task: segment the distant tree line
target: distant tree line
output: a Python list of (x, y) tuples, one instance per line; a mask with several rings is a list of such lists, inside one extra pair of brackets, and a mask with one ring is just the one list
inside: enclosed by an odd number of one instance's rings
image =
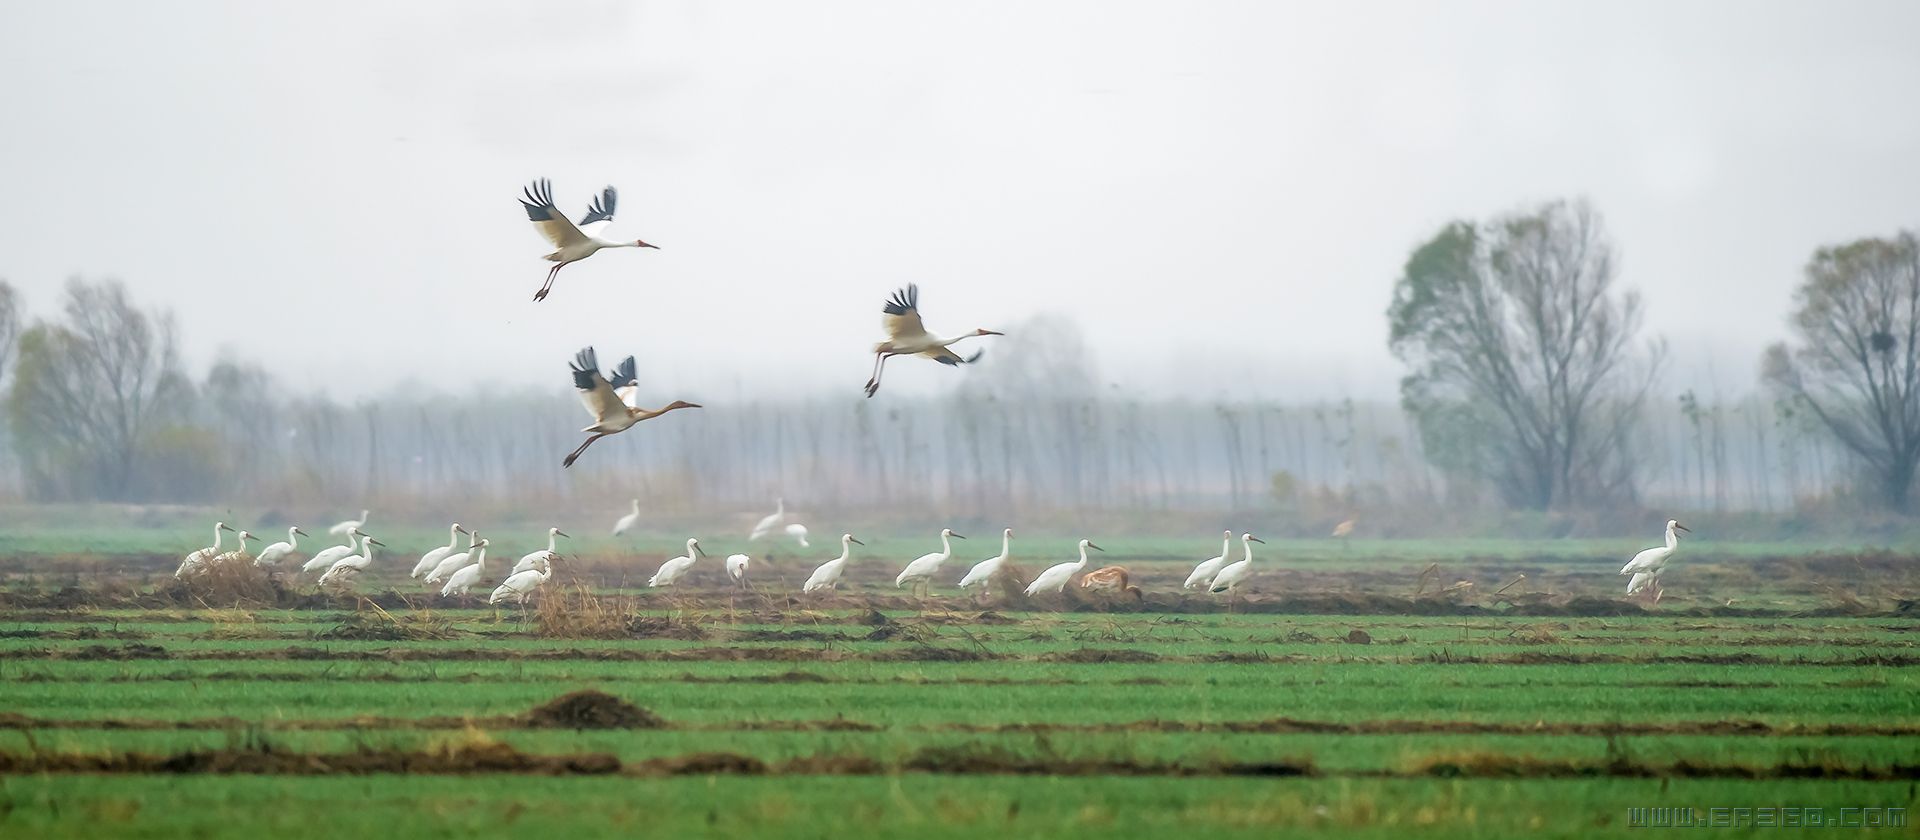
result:
[(944, 397), (865, 400), (855, 395), (711, 405), (695, 418), (669, 417), (594, 450), (571, 471), (557, 462), (577, 442), (578, 406), (568, 393), (538, 389), (461, 399), (398, 393), (351, 403), (288, 393), (261, 367), (223, 358), (197, 378), (182, 368), (171, 314), (141, 307), (118, 281), (69, 281), (53, 318), (29, 319), (15, 289), (0, 280), (0, 420), (11, 460), (0, 464), (0, 493), (28, 500), (202, 502), (219, 504), (450, 507), (481, 502), (532, 511), (633, 496), (658, 510), (757, 509), (777, 494), (822, 509), (991, 517), (1038, 512), (1282, 512), (1311, 524), (1389, 508), (1401, 520), (1459, 510), (1624, 510), (1656, 505), (1690, 509), (1791, 511), (1845, 496), (1905, 511), (1920, 453), (1920, 264), (1913, 233), (1819, 249), (1796, 296), (1791, 341), (1768, 349), (1764, 389), (1726, 400), (1657, 390), (1663, 345), (1642, 335), (1639, 298), (1617, 284), (1615, 255), (1597, 212), (1582, 202), (1554, 202), (1484, 223), (1448, 223), (1409, 256), (1388, 312), (1391, 348), (1408, 366), (1400, 405), (1141, 398), (1106, 383), (1073, 323), (1046, 314), (1014, 331)]

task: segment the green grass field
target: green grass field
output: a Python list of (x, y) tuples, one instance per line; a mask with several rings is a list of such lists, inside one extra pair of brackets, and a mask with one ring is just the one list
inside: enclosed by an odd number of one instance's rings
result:
[[(659, 560), (595, 543), (535, 609), (501, 609), (424, 597), (401, 569), (373, 570), (356, 595), (313, 596), (296, 580), (266, 602), (234, 603), (171, 581), (167, 554), (15, 554), (0, 581), (0, 835), (260, 837), (691, 834), (741, 836), (1237, 836), (1316, 830), (1351, 837), (1585, 837), (1630, 830), (1644, 808), (1826, 808), (1912, 808), (1920, 765), (1920, 626), (1903, 594), (1914, 591), (1913, 557), (1875, 553), (1794, 554), (1763, 546), (1702, 550), (1668, 582), (1674, 596), (1652, 608), (1618, 601), (1613, 545), (1550, 553), (1531, 547), (1418, 543), (1268, 546), (1262, 577), (1231, 602), (1176, 591), (1194, 541), (1146, 540), (1109, 545), (1149, 589), (1147, 598), (958, 596), (947, 582), (933, 599), (910, 599), (890, 584), (899, 559), (926, 541), (877, 539), (839, 595), (797, 598), (792, 581), (831, 550), (763, 563), (753, 593), (725, 590), (713, 562), (679, 593), (644, 593), (634, 586)], [(564, 713), (537, 707), (582, 690)], [(1794, 834), (1750, 824), (1736, 835)]]

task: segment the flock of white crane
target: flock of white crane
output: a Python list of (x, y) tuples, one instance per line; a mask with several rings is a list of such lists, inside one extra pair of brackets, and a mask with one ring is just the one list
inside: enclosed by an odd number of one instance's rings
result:
[[(627, 355), (609, 376), (601, 372), (596, 352), (590, 345), (577, 353), (570, 367), (575, 388), (594, 422), (581, 431), (589, 435), (562, 463), (569, 468), (593, 442), (674, 410), (703, 407), (680, 399), (656, 410), (639, 407), (636, 358)], [(534, 301), (545, 300), (560, 269), (607, 248), (657, 248), (643, 240), (613, 241), (597, 236), (614, 218), (618, 192), (607, 186), (577, 223), (567, 219), (553, 203), (551, 183), (541, 178), (525, 189), (520, 202), (533, 225), (556, 248), (544, 258), (554, 263)], [(982, 328), (947, 340), (927, 331), (921, 319), (917, 285), (909, 284), (888, 298), (882, 308), (885, 339), (874, 346), (874, 367), (864, 390), (869, 399), (877, 393), (888, 358), (913, 354), (955, 367), (977, 361), (981, 353), (963, 357), (951, 347), (969, 338), (1003, 334)], [(439, 589), (443, 598), (466, 594), (484, 578), (489, 540), (457, 523), (451, 526), (448, 543), (422, 555), (411, 576)], [(319, 587), (347, 586), (375, 561), (375, 548), (386, 545), (363, 530), (370, 512), (363, 510), (359, 518), (338, 523), (329, 532), (346, 536), (346, 542), (317, 552), (299, 568), (301, 574), (316, 574)], [(1141, 594), (1124, 567), (1112, 566), (1087, 573), (1088, 550), (1104, 550), (1085, 538), (1079, 541), (1079, 561), (1056, 564), (1042, 571), (1025, 589), (1027, 595), (1061, 591), (1079, 574), (1083, 588)], [(563, 530), (549, 528), (547, 548), (522, 556), (492, 593), (488, 603), (521, 602), (551, 579)], [(1242, 559), (1231, 563), (1232, 531), (1226, 531), (1220, 555), (1196, 565), (1182, 588), (1227, 594), (1252, 575), (1254, 534), (1242, 533)], [(1620, 572), (1630, 577), (1628, 595), (1649, 590), (1657, 601), (1659, 580), (1677, 545), (1678, 521), (1668, 521), (1665, 546), (1641, 551)], [(247, 531), (238, 531), (238, 547), (223, 551), (223, 533), (235, 530), (223, 522), (214, 524), (214, 544), (185, 556), (175, 575), (181, 579), (199, 574), (217, 564), (246, 558), (247, 543), (260, 539)], [(916, 558), (896, 576), (896, 586), (929, 593), (938, 572), (953, 557), (952, 540), (966, 538), (948, 528), (940, 532), (941, 550)], [(802, 587), (806, 593), (836, 588), (858, 540), (851, 533), (841, 535), (841, 556), (816, 568)], [(1001, 553), (974, 565), (957, 583), (963, 589), (978, 587), (983, 593), (1010, 558), (1013, 530), (1004, 529)], [(807, 527), (790, 521), (782, 498), (773, 514), (761, 520), (748, 536), (751, 543), (781, 533), (807, 548)], [(673, 586), (705, 555), (696, 539), (687, 539), (685, 555), (667, 560), (649, 580), (650, 587)], [(272, 568), (294, 556), (304, 531), (291, 526), (286, 540), (268, 545), (251, 558), (255, 565)], [(747, 554), (733, 554), (724, 561), (728, 578), (745, 587), (752, 562)], [(631, 530), (641, 517), (638, 499), (612, 530), (617, 536)], [(1351, 519), (1334, 530), (1337, 538), (1352, 533)]]
[[(569, 220), (555, 205), (550, 181), (540, 178), (524, 190), (520, 202), (533, 225), (555, 248), (543, 258), (554, 263), (533, 300), (545, 300), (560, 269), (608, 248), (658, 248), (642, 240), (618, 241), (599, 238), (599, 233), (612, 221), (617, 207), (617, 191), (610, 185), (591, 201), (587, 212), (576, 222)], [(592, 443), (606, 436), (623, 432), (640, 422), (678, 409), (703, 407), (698, 404), (677, 400), (659, 409), (639, 407), (635, 356), (626, 356), (610, 375), (602, 375), (594, 348), (590, 346), (577, 353), (571, 366), (574, 385), (593, 422), (580, 431), (590, 436), (562, 461), (569, 468)], [(882, 325), (887, 337), (874, 346), (874, 368), (864, 390), (869, 399), (878, 392), (886, 360), (895, 356), (921, 356), (949, 366), (974, 363), (981, 355), (961, 356), (951, 346), (972, 337), (1004, 335), (997, 331), (978, 329), (954, 338), (943, 338), (926, 330), (920, 316), (917, 285), (911, 284), (897, 291), (884, 303)]]
[[(442, 598), (466, 595), (485, 578), (489, 540), (458, 523), (450, 525), (448, 543), (424, 553), (412, 568), (411, 577), (438, 588)], [(316, 585), (322, 588), (346, 588), (374, 562), (374, 548), (386, 546), (363, 530), (370, 512), (363, 510), (359, 518), (336, 523), (328, 532), (345, 536), (346, 542), (317, 551), (298, 569), (301, 575), (317, 574)], [(1078, 544), (1079, 560), (1048, 566), (1025, 587), (1026, 596), (1060, 592), (1078, 575), (1082, 589), (1142, 595), (1124, 566), (1108, 566), (1088, 573), (1089, 551), (1105, 550), (1084, 538)], [(1223, 531), (1221, 553), (1196, 565), (1181, 588), (1225, 595), (1247, 581), (1253, 574), (1253, 543), (1264, 541), (1250, 533), (1241, 534), (1241, 559), (1232, 560), (1233, 531)], [(488, 597), (488, 603), (523, 602), (552, 578), (554, 563), (563, 559), (556, 540), (571, 536), (555, 526), (547, 530), (547, 547), (522, 555)], [(1664, 545), (1640, 551), (1619, 572), (1629, 576), (1628, 596), (1646, 592), (1657, 602), (1661, 594), (1658, 577), (1667, 569), (1679, 542), (1677, 532), (1689, 530), (1674, 519), (1667, 522)], [(938, 574), (954, 555), (952, 540), (967, 538), (947, 527), (939, 533), (941, 548), (910, 561), (895, 578), (896, 589), (911, 586), (915, 595), (929, 595)], [(222, 521), (214, 524), (214, 544), (186, 555), (176, 572), (176, 578), (190, 578), (224, 562), (247, 562), (246, 543), (260, 539), (246, 530), (238, 530), (238, 547), (223, 551), (223, 533), (236, 530)], [(1013, 528), (1003, 529), (1000, 553), (972, 565), (956, 584), (988, 596), (991, 582), (1012, 557)], [(849, 532), (842, 535), (840, 556), (817, 567), (801, 586), (804, 594), (836, 589), (851, 558), (851, 545), (864, 544)], [(791, 518), (781, 498), (774, 513), (761, 519), (748, 535), (749, 543), (782, 534), (807, 547), (808, 529)], [(677, 585), (705, 553), (696, 537), (687, 539), (685, 554), (666, 560), (648, 581), (650, 588)], [(290, 526), (286, 540), (266, 546), (250, 558), (254, 565), (273, 570), (294, 556), (306, 531)], [(727, 556), (723, 568), (734, 585), (746, 587), (752, 560), (746, 553)], [(634, 499), (631, 512), (619, 518), (612, 531), (615, 536), (629, 532), (639, 520), (639, 500)], [(1351, 521), (1342, 523), (1335, 535), (1351, 534)]]

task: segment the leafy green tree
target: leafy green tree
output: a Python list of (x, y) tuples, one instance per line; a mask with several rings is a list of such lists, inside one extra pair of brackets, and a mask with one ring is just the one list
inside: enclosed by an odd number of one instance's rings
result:
[(1637, 293), (1616, 290), (1616, 259), (1598, 214), (1587, 203), (1561, 201), (1482, 224), (1456, 220), (1412, 253), (1396, 286), (1388, 313), (1391, 351), (1413, 370), (1401, 381), (1402, 401), (1417, 423), (1427, 455), (1444, 471), (1489, 482), (1511, 507), (1545, 509), (1633, 495), (1636, 464), (1624, 453), (1664, 353), (1661, 345), (1637, 346), (1643, 310)]
[(1795, 293), (1791, 323), (1792, 340), (1769, 346), (1763, 359), (1763, 380), (1795, 403), (1806, 407), (1826, 431), (1858, 459), (1877, 485), (1876, 493), (1891, 509), (1907, 511), (1920, 455), (1920, 240), (1913, 231), (1903, 231), (1889, 239), (1870, 238), (1818, 249), (1805, 270), (1805, 279)]

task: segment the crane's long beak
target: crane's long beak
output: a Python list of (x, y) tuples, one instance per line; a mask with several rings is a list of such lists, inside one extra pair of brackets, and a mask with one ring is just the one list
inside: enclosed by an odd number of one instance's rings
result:
[(1102, 551), (1106, 550), (1097, 545), (1089, 542), (1088, 547), (1097, 550)]
[(850, 542), (855, 544), (866, 545), (864, 542), (856, 538), (849, 538)]
[(693, 549), (697, 556), (703, 557), (708, 556), (700, 546), (696, 542), (693, 546)]
[(570, 535), (562, 531), (556, 531), (556, 535), (562, 537), (571, 538)]
[(220, 530), (229, 531), (234, 531), (237, 530), (223, 523), (219, 525)]
[(369, 544), (385, 547), (386, 544), (376, 539), (369, 538), (365, 541)]
[(659, 249), (658, 246), (640, 240), (636, 240), (636, 246), (646, 248)]
[(968, 539), (963, 535), (956, 533), (950, 535), (954, 538), (961, 539)]
[(1266, 543), (1263, 539), (1256, 537), (1250, 537), (1251, 542), (1258, 542), (1264, 544)]
[(294, 530), (294, 533), (301, 536), (311, 536), (306, 532), (296, 527)]
[(1683, 525), (1676, 523), (1674, 527), (1678, 530), (1685, 531), (1691, 533), (1690, 529)]
[(455, 532), (465, 534), (472, 533), (462, 526), (456, 525), (454, 528)]
[(1005, 333), (997, 331), (982, 329), (977, 329), (977, 335), (987, 335), (1004, 336)]

